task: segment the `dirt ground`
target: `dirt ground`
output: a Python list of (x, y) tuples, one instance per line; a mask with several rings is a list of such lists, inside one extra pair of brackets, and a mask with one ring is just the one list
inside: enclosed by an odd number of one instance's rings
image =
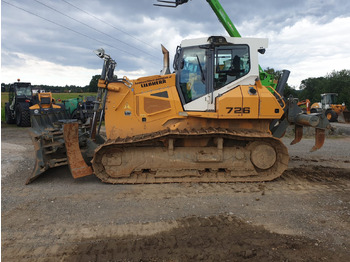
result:
[[(1, 131), (1, 233), (2, 261), (349, 261), (350, 255), (350, 135), (328, 137), (323, 148), (317, 152), (309, 153), (313, 143), (313, 139), (304, 139), (301, 143), (288, 147), (291, 158), (288, 170), (276, 181), (261, 183), (202, 184), (119, 185), (103, 184), (94, 176), (73, 180), (67, 167), (60, 167), (45, 174), (29, 185), (24, 184), (34, 165), (33, 147), (26, 128), (3, 127)], [(285, 145), (289, 145), (293, 138), (284, 138)], [(350, 125), (342, 128), (350, 129)]]

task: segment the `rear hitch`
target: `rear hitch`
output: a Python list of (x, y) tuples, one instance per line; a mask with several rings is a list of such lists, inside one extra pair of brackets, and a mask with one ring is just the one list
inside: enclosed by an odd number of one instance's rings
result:
[(294, 140), (289, 144), (293, 145), (300, 142), (302, 138), (303, 134), (303, 126), (296, 124), (295, 127), (295, 136)]
[[(315, 128), (315, 144), (310, 151), (311, 152), (313, 152), (319, 149), (323, 146), (325, 139), (325, 129), (317, 128)], [(300, 142), (303, 136), (303, 126), (296, 124), (295, 127), (295, 137), (293, 141), (289, 144), (293, 145)]]
[(309, 151), (312, 152), (313, 152), (319, 149), (323, 146), (325, 139), (325, 129), (316, 128), (315, 133), (315, 144), (311, 150)]
[(325, 130), (331, 128), (328, 120), (325, 116), (324, 112), (318, 113), (306, 114), (297, 106), (298, 100), (292, 97), (290, 97), (286, 103), (284, 119), (279, 122), (273, 121), (270, 127), (273, 136), (281, 138), (289, 125), (294, 125), (295, 135), (294, 140), (290, 143), (293, 145), (301, 141), (303, 134), (303, 127), (311, 127), (315, 128), (315, 144), (310, 151), (311, 152), (315, 151), (319, 149), (323, 146), (325, 139)]

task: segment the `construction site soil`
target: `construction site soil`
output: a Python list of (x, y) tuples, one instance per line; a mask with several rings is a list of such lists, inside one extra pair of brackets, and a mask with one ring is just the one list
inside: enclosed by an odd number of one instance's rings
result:
[(68, 167), (59, 167), (44, 174), (31, 184), (25, 185), (26, 178), (30, 175), (34, 165), (34, 151), (27, 129), (3, 126), (1, 130), (1, 233), (2, 261), (349, 261), (350, 255), (350, 138), (347, 134), (350, 125), (338, 124), (341, 130), (346, 130), (341, 135), (334, 133), (328, 136), (322, 149), (309, 154), (314, 139), (306, 138), (296, 145), (289, 147), (292, 137), (283, 138), (283, 142), (287, 145), (291, 159), (288, 168), (281, 177), (271, 182), (257, 183), (195, 183), (128, 185), (103, 184), (98, 178), (91, 176), (75, 180), (71, 177)]

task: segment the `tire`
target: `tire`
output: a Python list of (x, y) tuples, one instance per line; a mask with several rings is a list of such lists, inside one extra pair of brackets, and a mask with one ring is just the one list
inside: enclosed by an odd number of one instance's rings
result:
[(31, 126), (30, 117), (30, 111), (25, 109), (19, 104), (16, 107), (16, 122), (17, 126), (22, 127), (29, 127)]
[(12, 116), (12, 114), (10, 108), (9, 103), (6, 103), (5, 108), (5, 122), (8, 124), (13, 124), (15, 123), (15, 119)]
[(325, 113), (326, 116), (330, 123), (331, 122), (337, 122), (338, 116), (336, 112), (332, 110), (327, 110)]

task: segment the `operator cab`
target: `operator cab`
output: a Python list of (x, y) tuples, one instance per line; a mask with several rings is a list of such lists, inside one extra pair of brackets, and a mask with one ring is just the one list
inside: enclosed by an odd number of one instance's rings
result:
[(239, 38), (216, 36), (211, 37), (187, 40), (182, 41), (181, 45), (177, 49), (174, 61), (174, 68), (176, 72), (177, 87), (183, 106), (186, 111), (211, 111), (215, 110), (215, 98), (232, 89), (239, 85), (255, 85), (255, 79), (259, 76), (258, 61), (258, 52), (267, 47), (267, 39), (245, 38)]
[(322, 108), (327, 109), (333, 104), (337, 104), (337, 98), (338, 94), (336, 93), (324, 93), (326, 94), (321, 94), (321, 100)]
[(16, 82), (12, 84), (11, 83), (9, 90), (9, 92), (10, 110), (15, 110), (16, 106), (16, 102), (17, 103), (23, 102), (33, 104), (31, 103), (32, 97), (32, 87), (30, 82)]
[(16, 96), (20, 96), (31, 97), (32, 95), (32, 90), (31, 83), (27, 82), (17, 82), (13, 84), (11, 84), (10, 89), (10, 93), (13, 92), (17, 93), (16, 94)]
[(16, 94), (19, 96), (24, 96), (31, 97), (32, 95), (32, 91), (30, 86), (18, 86), (16, 89)]

